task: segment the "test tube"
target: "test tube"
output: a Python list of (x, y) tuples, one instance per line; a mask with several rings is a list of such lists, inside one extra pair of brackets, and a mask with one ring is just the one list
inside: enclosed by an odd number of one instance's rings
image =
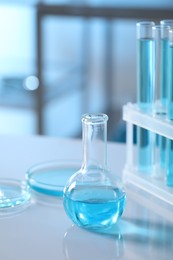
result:
[(173, 186), (173, 140), (169, 139), (167, 139), (167, 163), (166, 178), (166, 184), (169, 186)]
[(154, 102), (154, 69), (154, 44), (153, 37), (152, 28), (155, 24), (151, 21), (144, 21), (136, 24), (137, 26), (137, 103), (139, 108), (145, 112), (152, 112), (152, 110)]
[[(167, 58), (168, 60), (169, 61), (165, 62), (164, 68), (162, 71), (162, 75), (163, 89), (165, 85), (166, 86), (167, 86), (166, 90), (168, 91), (165, 94), (167, 99), (166, 103), (167, 111), (167, 115), (168, 119), (173, 120), (173, 95), (172, 91), (173, 85), (173, 74), (172, 76), (173, 70), (173, 40), (172, 31), (170, 31), (169, 34), (169, 41), (165, 44), (165, 48), (161, 49), (165, 59)], [(166, 182), (168, 186), (173, 186), (173, 141), (167, 138), (166, 143)], [(170, 26), (170, 29), (173, 29), (173, 20), (167, 19), (168, 20), (163, 20), (159, 23), (163, 26)]]
[[(153, 34), (155, 45), (155, 54), (154, 58), (155, 74), (154, 88), (155, 92), (155, 99), (153, 111), (156, 114), (166, 114), (167, 104), (168, 79), (168, 60), (169, 34), (170, 26), (164, 25), (155, 25), (157, 26), (153, 26)], [(164, 170), (166, 169), (166, 138), (160, 135), (158, 135), (158, 150), (159, 148), (158, 156), (156, 156), (157, 164), (160, 167), (156, 167), (157, 171), (155, 176), (160, 177), (164, 174)], [(156, 149), (157, 151), (157, 147), (156, 145)]]
[[(162, 63), (161, 78), (162, 103), (165, 108), (167, 109), (168, 105), (168, 92), (169, 68), (169, 31), (172, 28), (173, 28), (173, 20), (171, 20), (167, 19), (169, 20), (164, 20), (160, 21), (160, 25), (165, 29), (162, 32), (161, 51)], [(169, 28), (169, 30), (167, 29)]]
[(137, 127), (137, 168), (140, 172), (153, 173), (154, 165), (154, 148), (155, 138), (155, 134), (143, 128), (139, 127)]
[[(168, 119), (173, 120), (173, 29), (170, 29), (169, 34), (169, 66), (168, 70), (169, 74), (168, 95)], [(168, 186), (173, 186), (173, 140), (169, 139), (167, 139), (167, 167), (166, 182)]]
[(169, 58), (168, 75), (168, 80), (169, 78), (168, 87), (168, 119), (173, 120), (173, 29), (170, 29), (169, 34)]
[(173, 19), (164, 19), (166, 20), (162, 20), (161, 19), (160, 24), (166, 26), (171, 26), (169, 27), (173, 28)]
[(153, 35), (155, 47), (154, 63), (155, 69), (155, 78), (154, 83), (155, 87), (154, 88), (155, 92), (154, 97), (155, 95), (154, 113), (159, 114), (164, 114), (166, 113), (167, 103), (167, 99), (168, 79), (168, 62), (169, 54), (168, 56), (169, 42), (169, 34), (170, 26), (162, 25), (155, 25), (157, 26), (153, 26)]
[[(148, 113), (152, 112), (154, 101), (154, 44), (152, 32), (152, 28), (155, 24), (151, 21), (144, 21), (136, 24), (137, 28), (137, 104), (139, 108), (143, 111)], [(153, 143), (154, 137), (154, 133), (151, 132), (141, 127), (137, 127), (137, 167), (139, 171), (144, 172), (151, 172), (153, 168), (153, 162), (154, 158), (153, 156), (154, 150)]]

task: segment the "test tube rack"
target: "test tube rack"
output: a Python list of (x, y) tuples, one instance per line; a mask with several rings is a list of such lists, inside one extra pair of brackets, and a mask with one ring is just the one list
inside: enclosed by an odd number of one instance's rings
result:
[(149, 174), (145, 174), (138, 171), (136, 165), (135, 158), (136, 160), (136, 151), (135, 146), (133, 143), (133, 138), (134, 126), (138, 126), (170, 139), (173, 140), (173, 121), (167, 120), (165, 115), (151, 115), (141, 111), (136, 104), (129, 103), (123, 107), (123, 118), (126, 122), (126, 153), (127, 151), (126, 158), (126, 164), (123, 171), (123, 182), (126, 184), (131, 184), (144, 191), (158, 198), (172, 206), (173, 204), (173, 187), (167, 186), (163, 178), (157, 178), (153, 176), (155, 175)]

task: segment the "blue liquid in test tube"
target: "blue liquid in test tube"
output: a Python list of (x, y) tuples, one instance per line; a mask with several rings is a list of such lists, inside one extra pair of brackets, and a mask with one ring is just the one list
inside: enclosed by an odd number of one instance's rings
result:
[(166, 180), (166, 184), (169, 186), (173, 186), (173, 140), (167, 139), (167, 167)]
[[(165, 36), (166, 31), (164, 29), (164, 39), (162, 39), (161, 46), (161, 55), (162, 63), (161, 72), (162, 70), (161, 77), (162, 103), (165, 108), (166, 108), (167, 114), (168, 119), (173, 120), (173, 96), (172, 92), (173, 86), (173, 53), (171, 45), (173, 44), (172, 38), (172, 34), (173, 33), (169, 32), (169, 37), (167, 37), (167, 33)], [(173, 141), (162, 137), (163, 141), (161, 139), (162, 145), (163, 146), (164, 144), (164, 148), (162, 146), (162, 155), (161, 166), (166, 167), (167, 175), (166, 180), (167, 178), (167, 184), (169, 185), (173, 185), (173, 181), (171, 181), (172, 177), (172, 171), (171, 169), (173, 165), (173, 160), (172, 155), (173, 151), (172, 149), (173, 145)], [(159, 23), (164, 27), (169, 26), (169, 31), (173, 26), (173, 20), (163, 20)], [(166, 152), (163, 150), (166, 149)]]
[[(152, 112), (154, 97), (153, 81), (154, 77), (154, 51), (153, 53), (154, 47), (154, 42), (152, 36), (152, 28), (155, 23), (146, 21), (137, 23), (137, 104), (140, 109), (145, 112), (151, 113)], [(137, 127), (137, 155), (138, 153), (137, 161), (137, 166), (139, 171), (147, 172), (151, 172), (153, 165), (153, 133), (141, 127)]]
[[(172, 28), (169, 32), (169, 44), (170, 42), (169, 51), (169, 64), (168, 71), (169, 75), (168, 92), (168, 119), (173, 120), (173, 30)], [(173, 140), (167, 139), (167, 169), (166, 182), (168, 186), (173, 186)]]
[[(171, 44), (170, 42), (169, 53), (169, 65), (168, 70), (169, 78), (169, 82), (168, 87), (169, 85), (168, 94), (168, 119), (173, 120), (173, 43)], [(173, 34), (173, 30), (170, 30), (170, 34), (172, 32)]]
[[(157, 114), (166, 114), (167, 105), (168, 101), (167, 97), (168, 89), (168, 74), (169, 46), (169, 32), (170, 28), (171, 27), (166, 24), (160, 24), (162, 25), (157, 25), (153, 27), (153, 35), (155, 42), (155, 105), (154, 112)], [(166, 166), (166, 138), (162, 136), (158, 136), (159, 156), (158, 160), (159, 162), (160, 170), (165, 170)]]
[[(168, 56), (169, 44), (169, 40), (166, 36), (165, 38), (161, 39), (161, 78), (161, 86), (160, 93), (161, 103), (164, 111), (166, 111), (167, 106), (167, 102), (168, 82), (168, 67), (169, 69), (168, 62)], [(162, 136), (161, 135), (159, 139), (160, 155), (160, 165), (161, 169), (165, 169), (166, 165), (166, 138)]]
[(163, 136), (159, 136), (159, 144), (160, 156), (159, 160), (160, 158), (160, 165), (161, 169), (165, 169), (166, 167), (166, 145), (167, 139)]
[(154, 71), (153, 62), (153, 45), (154, 43), (152, 39), (138, 39), (137, 48), (138, 48), (137, 52), (138, 66), (138, 72), (137, 70), (138, 76), (138, 80), (137, 84), (138, 88), (137, 93), (137, 99), (138, 107), (145, 112), (152, 112), (153, 98), (154, 93), (153, 92), (153, 75)]
[(168, 69), (169, 47), (169, 41), (168, 37), (164, 37), (166, 38), (161, 39), (161, 91), (160, 96), (162, 105), (165, 110), (166, 110), (167, 106), (167, 100), (168, 82)]
[[(169, 82), (170, 70), (170, 66), (169, 61), (170, 63), (169, 57), (170, 53), (170, 38), (169, 31), (172, 27), (173, 29), (173, 20), (169, 19), (165, 20), (161, 20), (160, 23), (160, 24), (162, 28), (161, 34), (162, 32), (161, 39), (161, 99), (163, 107), (167, 110), (168, 106), (168, 98), (169, 92), (168, 94), (169, 88)], [(169, 119), (169, 116), (168, 117)]]
[(137, 127), (137, 144), (138, 162), (137, 160), (138, 166), (138, 170), (144, 172), (151, 172), (153, 165), (153, 151), (152, 146), (153, 148), (154, 135), (153, 133), (143, 128), (139, 127)]

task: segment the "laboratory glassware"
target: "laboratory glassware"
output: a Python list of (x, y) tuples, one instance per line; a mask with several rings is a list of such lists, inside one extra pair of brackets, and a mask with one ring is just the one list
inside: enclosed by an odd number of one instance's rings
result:
[(12, 214), (17, 213), (27, 207), (30, 203), (30, 196), (31, 198), (29, 186), (24, 182), (16, 179), (6, 178), (0, 178), (0, 217), (5, 216)]
[[(155, 44), (155, 54), (154, 58), (155, 74), (155, 79), (154, 83), (155, 87), (154, 86), (155, 93), (154, 114), (163, 115), (167, 114), (166, 113), (168, 101), (167, 97), (168, 89), (168, 70), (169, 66), (168, 61), (169, 34), (170, 26), (168, 26), (164, 24), (160, 24), (160, 25), (153, 26), (153, 36)], [(158, 135), (157, 140), (158, 148), (156, 144), (156, 150), (158, 150), (158, 152), (156, 158), (156, 167), (155, 176), (158, 177), (162, 176), (166, 167), (166, 138), (163, 136)]]
[(63, 195), (63, 190), (65, 185), (68, 180), (73, 174), (80, 167), (81, 163), (80, 161), (74, 160), (69, 160), (65, 159), (67, 160), (57, 160), (38, 163), (32, 166), (27, 170), (25, 175), (26, 181), (31, 191), (35, 196), (39, 196), (42, 194), (48, 196), (56, 197), (60, 197), (60, 199)]
[(154, 92), (155, 100), (154, 109), (154, 113), (159, 114), (164, 114), (166, 113), (167, 103), (167, 99), (168, 79), (168, 62), (169, 54), (168, 56), (169, 40), (169, 34), (170, 26), (164, 25), (157, 25), (152, 27), (155, 47), (154, 63), (155, 69)]
[(168, 75), (168, 116), (167, 114), (168, 118), (168, 119), (173, 120), (173, 29), (170, 29), (169, 34), (169, 58)]
[[(168, 89), (168, 119), (173, 120), (173, 29), (170, 29), (169, 34), (169, 66), (168, 70), (169, 74)], [(166, 178), (166, 182), (168, 186), (173, 186), (173, 140), (169, 139), (167, 139), (167, 169)]]
[[(164, 42), (162, 40), (161, 52), (163, 63), (161, 74), (161, 81), (162, 97), (163, 105), (165, 102), (165, 105), (167, 109), (168, 114), (168, 118), (172, 115), (169, 115), (169, 105), (168, 103), (170, 83), (170, 78), (171, 74), (170, 73), (171, 65), (169, 57), (170, 57), (170, 46), (172, 41), (171, 40), (171, 35), (167, 37), (167, 31), (164, 30), (164, 34), (166, 33)], [(169, 27), (169, 31), (171, 29), (173, 29), (173, 19), (168, 19), (164, 20), (161, 20), (160, 22), (161, 26), (168, 27)]]
[(116, 176), (112, 174), (107, 165), (107, 123), (108, 117), (104, 114), (94, 114), (87, 114), (83, 115), (82, 120), (83, 150), (83, 162), (80, 170), (75, 173), (68, 181), (64, 189), (64, 193), (63, 197), (64, 201), (64, 207), (67, 214), (75, 224), (81, 227), (94, 230), (109, 229), (115, 224), (124, 211), (126, 199), (126, 195), (121, 182)]
[[(136, 24), (137, 40), (137, 105), (140, 110), (146, 113), (153, 113), (154, 97), (154, 80), (155, 76), (154, 63), (154, 42), (153, 38), (152, 27), (156, 24), (151, 21), (143, 21)], [(137, 127), (137, 167), (139, 171), (146, 172), (151, 172), (153, 168), (153, 161), (154, 159), (153, 148), (155, 137), (153, 133), (141, 127)]]
[(137, 36), (137, 101), (138, 107), (142, 110), (146, 112), (152, 112), (152, 110), (154, 102), (154, 50), (154, 44), (153, 37), (152, 28), (155, 24), (151, 21), (144, 21), (136, 24)]

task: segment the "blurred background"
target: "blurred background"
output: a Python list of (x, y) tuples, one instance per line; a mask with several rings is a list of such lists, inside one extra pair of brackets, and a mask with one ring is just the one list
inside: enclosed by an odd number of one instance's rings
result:
[(108, 127), (108, 140), (125, 142), (125, 125), (122, 120), (122, 106), (128, 102), (136, 102), (136, 22), (140, 20), (149, 19), (156, 21), (173, 18), (173, 0), (119, 1), (101, 1), (95, 0), (81, 1), (69, 1), (47, 0), (43, 1), (25, 0), (0, 0), (0, 30), (1, 34), (0, 41), (0, 134), (21, 134), (28, 135), (38, 134), (62, 137), (81, 137), (81, 115), (88, 112), (104, 112), (109, 116)]

